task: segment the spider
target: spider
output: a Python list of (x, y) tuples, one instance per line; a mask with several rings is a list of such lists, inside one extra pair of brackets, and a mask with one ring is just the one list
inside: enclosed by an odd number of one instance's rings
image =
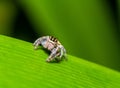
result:
[(34, 42), (33, 46), (34, 44), (34, 49), (37, 49), (39, 45), (43, 46), (43, 47), (51, 52), (49, 56), (46, 60), (48, 62), (50, 62), (54, 60), (59, 61), (60, 61), (63, 56), (66, 58), (66, 51), (64, 47), (63, 48), (63, 44), (62, 46), (61, 44), (55, 37), (51, 36), (44, 36), (39, 38)]

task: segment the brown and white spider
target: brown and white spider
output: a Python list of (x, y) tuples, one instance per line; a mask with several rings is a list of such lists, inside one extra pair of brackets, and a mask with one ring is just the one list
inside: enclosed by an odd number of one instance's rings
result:
[(55, 58), (55, 60), (60, 61), (63, 56), (66, 58), (66, 51), (64, 47), (63, 48), (63, 44), (62, 46), (61, 44), (55, 37), (51, 36), (44, 36), (39, 38), (33, 43), (35, 44), (33, 44), (35, 49), (37, 49), (39, 45), (41, 45), (48, 50), (52, 52), (51, 53), (50, 56), (45, 60), (48, 62), (50, 62), (54, 60)]

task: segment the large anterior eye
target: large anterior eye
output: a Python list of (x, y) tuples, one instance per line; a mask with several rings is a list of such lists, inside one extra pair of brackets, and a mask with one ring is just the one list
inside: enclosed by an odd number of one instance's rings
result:
[(42, 38), (41, 44), (44, 45), (46, 44), (47, 40), (45, 37), (43, 40)]
[(45, 38), (41, 40), (44, 42), (46, 42), (48, 40)]

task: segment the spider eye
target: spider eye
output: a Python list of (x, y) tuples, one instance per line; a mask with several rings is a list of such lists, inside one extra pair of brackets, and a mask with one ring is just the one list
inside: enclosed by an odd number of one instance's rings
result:
[(45, 38), (41, 40), (43, 41), (41, 42), (46, 42), (48, 40)]
[(46, 44), (47, 40), (48, 39), (44, 38), (41, 40), (41, 44), (44, 45)]

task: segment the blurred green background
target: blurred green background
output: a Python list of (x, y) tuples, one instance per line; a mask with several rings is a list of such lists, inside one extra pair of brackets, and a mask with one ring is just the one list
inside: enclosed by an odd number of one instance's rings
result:
[(120, 71), (120, 30), (119, 26), (120, 6), (120, 0), (0, 0), (0, 34), (1, 34), (28, 41), (33, 43), (35, 40), (37, 38), (44, 35), (52, 35), (58, 38), (62, 43), (65, 47), (67, 51), (67, 53), (93, 62), (103, 65), (116, 70)]

